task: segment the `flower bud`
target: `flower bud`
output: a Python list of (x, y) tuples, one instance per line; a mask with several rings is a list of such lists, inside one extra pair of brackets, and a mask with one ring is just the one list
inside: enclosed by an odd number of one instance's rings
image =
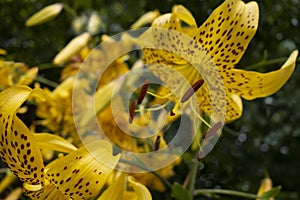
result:
[(134, 29), (137, 28), (141, 27), (146, 24), (151, 23), (159, 16), (160, 16), (160, 12), (157, 10), (153, 10), (155, 11), (150, 11), (141, 16), (130, 28)]
[(57, 3), (50, 5), (44, 8), (36, 13), (26, 20), (26, 21), (25, 25), (29, 27), (32, 26), (38, 25), (46, 22), (51, 20), (57, 16), (60, 13), (64, 6), (62, 3)]
[[(271, 179), (267, 177), (268, 178), (264, 178), (262, 181), (257, 194), (260, 195), (266, 192), (267, 192), (272, 189), (272, 181)], [(275, 198), (271, 198), (268, 200), (272, 200)]]
[(91, 38), (91, 37), (90, 33), (86, 32), (85, 32), (71, 40), (55, 57), (53, 62), (58, 65), (62, 64), (69, 60), (70, 58), (76, 54), (85, 47)]
[(87, 30), (93, 35), (94, 35), (100, 32), (101, 27), (102, 25), (102, 21), (100, 16), (95, 12), (93, 12), (90, 17), (87, 25)]

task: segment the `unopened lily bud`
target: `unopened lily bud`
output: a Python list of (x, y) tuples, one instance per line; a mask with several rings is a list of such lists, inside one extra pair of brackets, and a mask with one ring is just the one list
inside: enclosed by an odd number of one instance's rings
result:
[(70, 60), (70, 58), (76, 54), (84, 48), (87, 44), (91, 38), (91, 37), (90, 33), (86, 32), (85, 32), (71, 40), (55, 57), (53, 62), (58, 65), (62, 64)]
[(90, 17), (87, 25), (87, 30), (93, 35), (99, 33), (101, 28), (102, 22), (101, 17), (95, 12), (93, 12)]
[(64, 6), (62, 3), (57, 3), (50, 5), (44, 8), (33, 15), (28, 19), (27, 19), (25, 24), (29, 27), (29, 26), (33, 26), (41, 24), (51, 20), (57, 16), (60, 13)]
[(155, 11), (150, 11), (141, 16), (131, 27), (132, 29), (141, 27), (146, 24), (151, 23), (159, 16), (160, 16), (160, 12), (157, 10), (153, 10)]
[[(257, 194), (260, 195), (266, 192), (267, 192), (272, 189), (272, 180), (269, 178), (264, 178), (262, 181)], [(268, 200), (272, 200), (275, 198), (271, 198)]]

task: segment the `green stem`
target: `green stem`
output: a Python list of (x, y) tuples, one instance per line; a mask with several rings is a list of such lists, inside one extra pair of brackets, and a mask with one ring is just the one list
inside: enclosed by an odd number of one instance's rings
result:
[[(256, 69), (263, 66), (275, 64), (281, 63), (287, 60), (287, 58), (285, 57), (281, 58), (279, 58), (268, 60), (263, 60), (259, 62), (252, 65), (247, 66), (242, 69), (244, 69), (251, 70)], [(300, 58), (299, 58), (295, 61), (300, 61)]]
[(260, 196), (255, 194), (243, 192), (231, 190), (219, 189), (198, 189), (196, 190), (195, 190), (193, 194), (196, 196), (196, 195), (207, 194), (223, 194), (227, 195), (243, 197), (248, 198), (252, 198), (254, 199), (259, 197)]
[(0, 174), (5, 173), (6, 173), (10, 170), (7, 168), (0, 168)]
[(44, 84), (55, 88), (56, 87), (60, 84), (57, 83), (52, 81), (40, 76), (36, 76), (35, 79), (37, 81)]
[(153, 174), (162, 181), (167, 188), (171, 190), (172, 188), (172, 184), (161, 175), (155, 171), (153, 171), (149, 168), (144, 165), (143, 165), (139, 163), (133, 162), (128, 160), (120, 159), (120, 162), (123, 163), (129, 164), (140, 168), (141, 169), (146, 170), (144, 171), (148, 171)]
[(72, 17), (76, 18), (74, 17), (77, 17), (77, 14), (74, 9), (69, 6), (68, 5), (64, 3), (64, 8), (68, 14), (69, 13)]
[(190, 180), (188, 190), (190, 194), (192, 200), (193, 198), (194, 195), (193, 194), (195, 189), (195, 185), (197, 176), (197, 173), (199, 165), (200, 162), (196, 161), (194, 161), (193, 164), (191, 171)]

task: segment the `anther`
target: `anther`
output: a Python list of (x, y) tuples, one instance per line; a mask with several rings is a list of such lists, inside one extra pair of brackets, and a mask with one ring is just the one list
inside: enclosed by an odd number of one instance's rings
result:
[(134, 116), (135, 112), (136, 103), (134, 100), (130, 102), (129, 111), (129, 123), (131, 124), (133, 121)]
[(187, 90), (183, 96), (181, 100), (181, 103), (183, 103), (187, 101), (199, 88), (203, 85), (204, 81), (205, 80), (201, 79), (199, 80), (192, 85), (192, 87)]
[(146, 79), (143, 84), (141, 88), (139, 96), (137, 102), (138, 105), (141, 104), (146, 95), (149, 84), (149, 79)]
[(173, 110), (170, 111), (170, 116), (175, 116), (175, 112), (174, 114)]
[(154, 147), (154, 151), (157, 151), (159, 148), (160, 144), (160, 140), (161, 136), (158, 135), (155, 142)]
[(200, 151), (198, 155), (197, 159), (199, 162), (202, 161), (202, 160), (204, 156), (204, 152), (202, 151)]
[(215, 133), (223, 126), (222, 122), (218, 121), (220, 122), (218, 122), (212, 127), (204, 134), (203, 134), (202, 138), (204, 139), (205, 137), (209, 137), (213, 135)]

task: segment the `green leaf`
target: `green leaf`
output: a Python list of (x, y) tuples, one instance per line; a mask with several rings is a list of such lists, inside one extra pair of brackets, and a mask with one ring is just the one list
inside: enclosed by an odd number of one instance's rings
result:
[(267, 200), (271, 198), (276, 197), (279, 193), (281, 189), (281, 186), (277, 186), (279, 187), (276, 187), (266, 192), (261, 195), (260, 194), (258, 199), (261, 200)]
[(175, 182), (172, 187), (172, 189), (171, 196), (177, 200), (187, 200), (191, 199), (191, 197), (188, 191), (184, 188), (179, 183)]

